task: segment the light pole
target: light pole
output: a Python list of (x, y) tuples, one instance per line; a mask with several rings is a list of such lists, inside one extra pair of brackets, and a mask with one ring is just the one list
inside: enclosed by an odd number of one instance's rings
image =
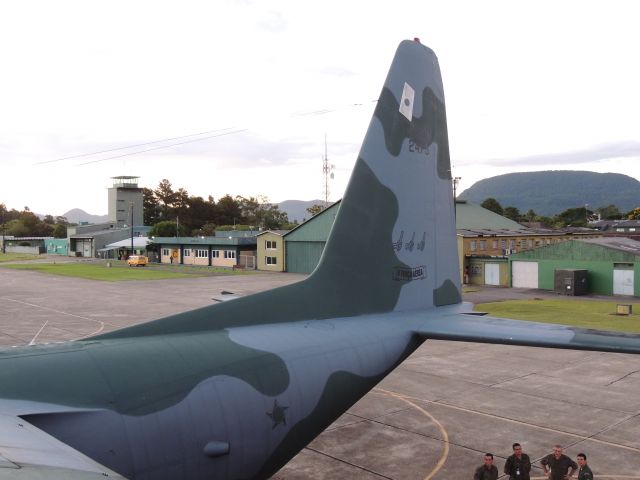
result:
[(134, 234), (133, 209), (134, 205), (133, 202), (130, 202), (131, 218), (131, 255), (134, 255)]
[(457, 194), (456, 196), (457, 186), (458, 184), (461, 179), (461, 177), (453, 177), (452, 181), (453, 185), (453, 193), (454, 203), (456, 199)]
[(5, 231), (4, 212), (4, 207), (1, 213), (2, 215), (2, 252), (3, 254), (6, 253), (5, 244)]

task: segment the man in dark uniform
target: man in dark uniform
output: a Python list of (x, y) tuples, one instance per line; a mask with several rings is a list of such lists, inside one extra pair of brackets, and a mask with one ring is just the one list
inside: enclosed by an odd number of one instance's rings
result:
[(579, 453), (577, 456), (577, 462), (579, 467), (578, 472), (578, 480), (593, 480), (593, 474), (589, 466), (587, 465), (586, 456), (584, 453)]
[(497, 480), (498, 476), (498, 470), (493, 463), (493, 454), (487, 452), (484, 457), (484, 464), (477, 468), (474, 475), (473, 480)]
[(554, 445), (553, 453), (546, 456), (542, 459), (541, 463), (545, 473), (548, 476), (549, 480), (567, 480), (571, 478), (579, 466), (567, 456), (562, 453), (563, 450), (561, 445)]
[(512, 447), (513, 451), (513, 455), (509, 456), (506, 461), (504, 468), (504, 473), (509, 475), (509, 480), (530, 480), (530, 476), (531, 464), (529, 456), (522, 451), (522, 446), (518, 443), (514, 443)]

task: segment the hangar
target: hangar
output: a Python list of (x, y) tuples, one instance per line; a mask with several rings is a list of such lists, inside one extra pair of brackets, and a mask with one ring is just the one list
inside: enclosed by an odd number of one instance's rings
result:
[(545, 246), (540, 248), (511, 255), (509, 259), (512, 286), (518, 288), (536, 288), (548, 290), (554, 290), (554, 272), (560, 269), (583, 269), (588, 271), (587, 276), (589, 293), (608, 295), (628, 295), (639, 296), (640, 287), (635, 280), (640, 271), (640, 242), (624, 237), (603, 237), (597, 238), (573, 240)]

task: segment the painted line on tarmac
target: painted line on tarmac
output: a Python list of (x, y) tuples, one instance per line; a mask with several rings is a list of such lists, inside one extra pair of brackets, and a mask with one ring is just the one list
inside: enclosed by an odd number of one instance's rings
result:
[[(441, 423), (427, 411), (411, 401), (412, 400), (439, 405), (466, 412), (507, 421), (513, 423), (521, 424), (543, 430), (575, 437), (584, 440), (588, 440), (614, 447), (640, 452), (640, 449), (636, 448), (583, 436), (523, 422), (513, 420), (495, 415), (489, 414), (447, 404), (421, 399), (407, 395), (405, 395), (379, 388), (375, 388), (373, 392), (379, 392), (396, 398), (402, 400), (428, 417), (435, 424), (442, 434), (444, 446), (444, 451), (435, 467), (423, 480), (431, 480), (445, 464), (449, 451), (449, 440), (447, 431)], [(604, 474), (598, 474), (597, 479), (624, 480), (640, 480), (640, 475), (626, 475)], [(531, 480), (548, 480), (548, 476), (533, 477), (532, 475)]]
[[(87, 317), (82, 316), (35, 304), (5, 297), (4, 300), (17, 303), (28, 306), (33, 307), (52, 312), (96, 323), (101, 326), (95, 331), (85, 335), (72, 339), (75, 340), (79, 340), (99, 333), (103, 331), (105, 327), (105, 323), (104, 322)], [(42, 332), (50, 320), (47, 319), (42, 326), (28, 344), (29, 345), (34, 345), (38, 337)]]
[(444, 449), (438, 461), (433, 469), (425, 476), (423, 480), (431, 480), (439, 472), (446, 462), (449, 454), (449, 440), (448, 433), (442, 424), (429, 412), (413, 402), (404, 395), (379, 388), (374, 389), (374, 391), (380, 392), (398, 399), (408, 404), (429, 418), (436, 426), (440, 432), (443, 438)]
[[(516, 420), (488, 413), (478, 411), (445, 403), (422, 399), (411, 396), (396, 393), (397, 396), (421, 402), (444, 407), (464, 412), (505, 421), (511, 423), (527, 426), (536, 429), (558, 434), (564, 435), (613, 447), (640, 453), (640, 448), (636, 448), (621, 444), (598, 439), (592, 437), (559, 430), (534, 424)], [(640, 478), (640, 476), (635, 477), (627, 477), (630, 478)]]

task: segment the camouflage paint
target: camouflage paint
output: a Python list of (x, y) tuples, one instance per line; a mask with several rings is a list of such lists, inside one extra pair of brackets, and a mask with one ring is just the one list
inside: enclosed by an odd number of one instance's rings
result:
[[(461, 305), (444, 97), (437, 60), (433, 52), (418, 43), (405, 41), (399, 46), (318, 268), (307, 280), (294, 285), (173, 316), (70, 344), (12, 349), (0, 354), (0, 413), (31, 422), (99, 462), (132, 479), (262, 479), (273, 473), (402, 361), (425, 339), (433, 338), (500, 343), (640, 352), (640, 336), (587, 331), (558, 326), (461, 315), (469, 307)], [(34, 463), (39, 472), (50, 465)], [(0, 433), (3, 445), (13, 445)]]

